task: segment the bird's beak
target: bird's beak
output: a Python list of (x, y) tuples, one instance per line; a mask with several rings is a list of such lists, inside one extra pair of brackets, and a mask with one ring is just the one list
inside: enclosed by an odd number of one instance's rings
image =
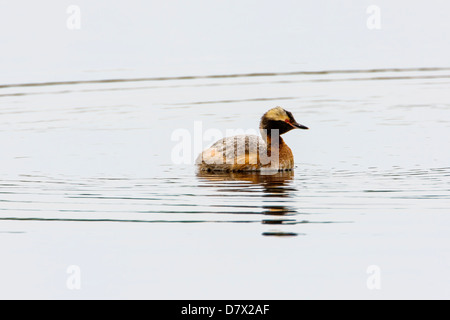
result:
[(306, 129), (310, 129), (309, 128), (296, 122), (292, 122), (294, 123), (289, 123), (295, 128), (308, 130)]

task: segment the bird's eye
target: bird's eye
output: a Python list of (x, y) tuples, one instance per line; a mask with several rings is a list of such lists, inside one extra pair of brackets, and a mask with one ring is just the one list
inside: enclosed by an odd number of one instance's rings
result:
[(289, 119), (285, 119), (286, 124), (287, 123), (290, 123)]

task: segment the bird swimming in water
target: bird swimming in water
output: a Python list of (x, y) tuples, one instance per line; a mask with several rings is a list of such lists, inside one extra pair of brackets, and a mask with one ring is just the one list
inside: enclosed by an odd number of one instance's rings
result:
[(221, 139), (205, 150), (198, 156), (196, 163), (200, 171), (217, 172), (240, 172), (270, 170), (285, 171), (294, 169), (294, 161), (292, 151), (282, 139), (281, 135), (293, 129), (307, 129), (309, 128), (296, 122), (291, 112), (287, 111), (280, 107), (275, 107), (266, 112), (262, 117), (259, 126), (261, 137), (254, 135), (238, 135)]

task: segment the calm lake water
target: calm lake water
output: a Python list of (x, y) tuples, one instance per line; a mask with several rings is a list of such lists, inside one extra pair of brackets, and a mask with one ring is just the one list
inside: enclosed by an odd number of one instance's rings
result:
[[(404, 63), (383, 63), (383, 54), (361, 68), (359, 62), (342, 64), (338, 55), (326, 61), (330, 66), (302, 57), (311, 64), (287, 63), (278, 68), (267, 62), (273, 58), (272, 53), (251, 66), (231, 55), (231, 60), (205, 60), (215, 67), (195, 73), (195, 61), (180, 72), (142, 67), (149, 72), (93, 71), (78, 61), (63, 71), (54, 66), (54, 76), (38, 71), (27, 75), (2, 73), (0, 87), (0, 254), (0, 298), (60, 299), (99, 298), (198, 299), (281, 299), (348, 298), (367, 299), (450, 298), (450, 67), (438, 61), (418, 59), (423, 50)], [(290, 132), (283, 137), (295, 155), (296, 171), (271, 175), (245, 174), (197, 174), (193, 163), (198, 151), (196, 136), (205, 147), (211, 144), (203, 134), (213, 129), (226, 135), (228, 129), (257, 130), (261, 114), (278, 104), (293, 113), (297, 121), (311, 130)], [(171, 135), (180, 128), (192, 136), (187, 163), (174, 163), (173, 151), (179, 142)], [(122, 66), (140, 66), (127, 51)], [(72, 70), (86, 70), (79, 78)], [(279, 30), (298, 30), (284, 25)], [(362, 22), (367, 17), (362, 6)], [(246, 48), (246, 58), (254, 49)], [(85, 23), (81, 32), (89, 28)]]

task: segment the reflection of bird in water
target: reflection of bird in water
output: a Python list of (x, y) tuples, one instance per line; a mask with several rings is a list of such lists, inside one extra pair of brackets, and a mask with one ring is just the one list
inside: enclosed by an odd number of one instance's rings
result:
[[(213, 182), (233, 181), (240, 182), (248, 182), (250, 186), (257, 185), (262, 187), (262, 197), (277, 198), (288, 198), (292, 197), (292, 193), (298, 190), (292, 184), (294, 177), (294, 171), (273, 172), (275, 174), (247, 173), (239, 173), (233, 172), (227, 173), (221, 172), (209, 173), (201, 170), (197, 172), (198, 178), (205, 181), (211, 182), (210, 186), (219, 186)], [(280, 225), (295, 224), (297, 220), (285, 218), (280, 219), (280, 217), (291, 216), (298, 214), (295, 208), (283, 204), (283, 202), (277, 203), (271, 199), (264, 202), (261, 207), (263, 209), (261, 213), (268, 216), (278, 217), (276, 218), (263, 219), (261, 224), (274, 225)], [(297, 233), (277, 231), (269, 231), (262, 234), (266, 236), (293, 236), (298, 235)], [(231, 184), (226, 186), (226, 191), (242, 192), (245, 187), (242, 184), (236, 185)], [(220, 186), (223, 187), (222, 183)]]
[(276, 187), (277, 186), (282, 186), (293, 180), (294, 176), (294, 171), (270, 172), (270, 174), (265, 174), (258, 172), (227, 172), (229, 173), (221, 172), (215, 172), (213, 173), (200, 170), (197, 172), (197, 176), (203, 179), (211, 181), (245, 181), (254, 184), (264, 185)]

